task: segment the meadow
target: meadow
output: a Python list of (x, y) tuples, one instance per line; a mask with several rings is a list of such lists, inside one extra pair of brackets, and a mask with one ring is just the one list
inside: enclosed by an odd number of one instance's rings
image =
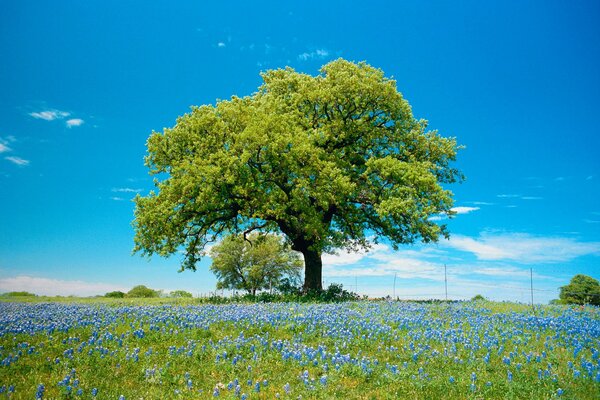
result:
[(536, 306), (535, 310), (520, 304), (483, 302), (427, 303), (358, 301), (332, 304), (291, 303), (196, 305), (192, 300), (149, 304), (145, 301), (38, 302), (0, 302), (0, 398), (29, 399), (190, 399), (219, 397), (225, 399), (531, 399), (600, 399), (600, 310), (594, 307)]

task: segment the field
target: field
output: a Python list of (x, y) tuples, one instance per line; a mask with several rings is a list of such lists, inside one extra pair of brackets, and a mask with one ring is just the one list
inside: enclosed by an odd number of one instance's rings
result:
[(423, 304), (404, 302), (363, 302), (335, 304), (306, 304), (288, 303), (223, 305), (94, 303), (39, 303), (0, 302), (0, 398), (29, 399), (192, 399), (218, 397), (226, 399), (336, 399), (596, 399), (600, 398), (600, 310), (592, 307), (537, 306), (535, 310), (519, 304), (478, 302)]

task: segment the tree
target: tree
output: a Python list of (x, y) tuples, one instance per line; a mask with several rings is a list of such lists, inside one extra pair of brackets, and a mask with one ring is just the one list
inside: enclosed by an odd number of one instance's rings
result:
[(242, 234), (226, 236), (222, 242), (212, 247), (209, 253), (213, 261), (210, 268), (218, 278), (217, 289), (234, 289), (245, 290), (255, 296), (257, 290), (272, 288), (278, 286), (284, 278), (295, 278), (299, 275), (302, 264), (298, 254), (292, 251), (282, 239), (275, 235), (260, 235), (255, 233), (246, 238)]
[(191, 293), (183, 290), (177, 290), (170, 292), (169, 297), (176, 298), (191, 298), (193, 297)]
[(143, 285), (139, 285), (134, 287), (128, 292), (126, 296), (132, 298), (146, 298), (159, 297), (159, 291), (154, 290), (147, 287)]
[(104, 297), (111, 298), (123, 298), (125, 297), (125, 293), (120, 291), (113, 291), (105, 294)]
[(573, 277), (568, 285), (561, 287), (559, 296), (562, 303), (571, 304), (585, 304), (600, 305), (600, 282), (592, 277), (581, 274), (578, 274)]
[(451, 165), (459, 148), (454, 138), (445, 138), (427, 129), (427, 121), (413, 118), (410, 105), (397, 90), (395, 81), (385, 77), (382, 71), (362, 62), (358, 64), (339, 59), (324, 66), (316, 77), (297, 72), (290, 68), (266, 71), (261, 75), (264, 82), (253, 95), (196, 107), (178, 119), (174, 127), (152, 133), (147, 142), (148, 151), (145, 161), (155, 179), (157, 190), (135, 198), (135, 251), (147, 256), (154, 254), (165, 256), (181, 251), (185, 254), (181, 269), (195, 270), (207, 244), (226, 234), (247, 234), (254, 231), (283, 233), (293, 250), (303, 253), (305, 265), (304, 290), (322, 290), (322, 254), (340, 249), (351, 251), (365, 249), (385, 236), (396, 249), (401, 244), (437, 241), (440, 235), (449, 237), (445, 225), (438, 225), (429, 217), (439, 213), (452, 214), (452, 193), (441, 185), (462, 180), (462, 175)]

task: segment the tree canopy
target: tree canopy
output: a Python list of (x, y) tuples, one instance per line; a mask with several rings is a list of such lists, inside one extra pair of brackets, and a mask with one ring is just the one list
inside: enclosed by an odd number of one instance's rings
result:
[(218, 278), (217, 289), (235, 289), (244, 290), (255, 295), (257, 290), (274, 288), (278, 286), (285, 277), (293, 281), (299, 277), (302, 263), (298, 254), (292, 251), (282, 239), (275, 235), (265, 235), (253, 234), (247, 239), (242, 234), (226, 236), (223, 241), (211, 248), (210, 255), (213, 261), (210, 268)]
[(455, 139), (442, 137), (435, 131), (427, 131), (427, 121), (414, 118), (409, 104), (397, 90), (395, 81), (385, 77), (383, 72), (363, 62), (355, 63), (339, 59), (324, 65), (316, 77), (297, 72), (290, 68), (266, 71), (262, 75), (263, 83), (255, 94), (192, 108), (191, 112), (179, 117), (174, 127), (152, 133), (147, 143), (146, 164), (155, 178), (157, 190), (135, 199), (135, 250), (147, 256), (154, 254), (166, 256), (183, 250), (182, 269), (195, 269), (207, 244), (227, 234), (247, 234), (254, 231), (283, 233), (293, 249), (303, 253), (305, 264), (304, 290), (321, 289), (322, 253), (338, 249), (359, 250), (384, 237), (395, 246), (417, 241), (430, 242), (448, 234), (444, 225), (438, 225), (429, 217), (439, 213), (452, 214), (452, 193), (442, 185), (462, 180), (461, 173), (451, 166), (459, 147)]
[(592, 277), (582, 274), (578, 274), (572, 278), (569, 284), (561, 287), (559, 296), (562, 303), (571, 304), (585, 304), (600, 305), (600, 282)]
[(160, 296), (160, 292), (149, 288), (144, 285), (137, 285), (127, 292), (126, 296), (132, 298), (147, 298), (158, 297)]

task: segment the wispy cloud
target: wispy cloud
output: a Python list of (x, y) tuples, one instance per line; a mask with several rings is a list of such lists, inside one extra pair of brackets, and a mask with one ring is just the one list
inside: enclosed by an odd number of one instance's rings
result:
[(13, 156), (7, 156), (9, 157), (5, 157), (5, 159), (19, 166), (26, 166), (30, 164), (30, 161), (19, 157)]
[(18, 276), (5, 278), (0, 278), (0, 291), (6, 292), (11, 291), (25, 291), (40, 295), (48, 295), (50, 296), (63, 295), (90, 296), (104, 294), (104, 293), (117, 290), (126, 292), (128, 289), (121, 286), (105, 283), (88, 282), (77, 280), (61, 280), (22, 275)]
[(498, 198), (511, 199), (531, 200), (542, 200), (543, 198), (544, 197), (532, 196), (526, 196), (518, 194), (498, 194), (497, 196)]
[[(69, 112), (53, 109), (37, 112), (32, 112), (28, 114), (35, 119), (41, 119), (47, 121), (62, 120), (72, 115)], [(66, 127), (69, 128), (81, 126), (85, 121), (80, 118), (71, 118), (65, 121)]]
[[(480, 210), (480, 207), (476, 207), (458, 206), (459, 207), (455, 207), (451, 208), (451, 211), (455, 213), (457, 215), (462, 215), (470, 213), (475, 211)], [(448, 215), (444, 214), (439, 214), (437, 215), (432, 216), (428, 219), (431, 221), (439, 221), (444, 220), (448, 218)]]
[(480, 209), (479, 207), (474, 207), (458, 206), (460, 207), (455, 207), (451, 208), (451, 212), (452, 211), (459, 215), (463, 214), (467, 214)]
[(124, 187), (122, 188), (112, 188), (111, 190), (112, 192), (123, 193), (138, 193), (142, 191), (144, 189), (134, 188)]
[(0, 142), (0, 153), (7, 152), (11, 151), (11, 148), (6, 145), (6, 144), (1, 141)]
[(55, 110), (49, 110), (38, 112), (33, 112), (29, 113), (30, 116), (37, 119), (42, 119), (48, 121), (52, 121), (58, 119), (62, 119), (67, 117), (71, 114), (68, 112), (57, 110), (53, 109)]
[(301, 54), (298, 55), (298, 59), (302, 61), (307, 61), (313, 59), (323, 59), (329, 55), (329, 51), (325, 49), (317, 49), (317, 50), (309, 52), (305, 52)]
[(81, 126), (83, 123), (84, 125), (84, 121), (83, 119), (75, 118), (74, 119), (70, 119), (66, 121), (66, 126), (69, 128)]
[(226, 47), (226, 44), (223, 42), (218, 42), (217, 45), (217, 47), (222, 48)]
[(109, 198), (111, 199), (109, 200), (118, 201), (124, 201), (127, 200), (121, 197), (118, 197), (114, 196)]
[(471, 201), (473, 202), (468, 202), (468, 203), (476, 205), (480, 205), (489, 206), (496, 204), (495, 203), (479, 201)]
[(515, 233), (493, 234), (483, 233), (477, 238), (459, 235), (452, 236), (449, 241), (444, 242), (443, 245), (462, 251), (474, 254), (480, 260), (508, 260), (526, 264), (533, 263), (547, 263), (566, 262), (581, 256), (600, 253), (600, 242), (580, 242), (572, 238), (535, 236), (524, 233)]

